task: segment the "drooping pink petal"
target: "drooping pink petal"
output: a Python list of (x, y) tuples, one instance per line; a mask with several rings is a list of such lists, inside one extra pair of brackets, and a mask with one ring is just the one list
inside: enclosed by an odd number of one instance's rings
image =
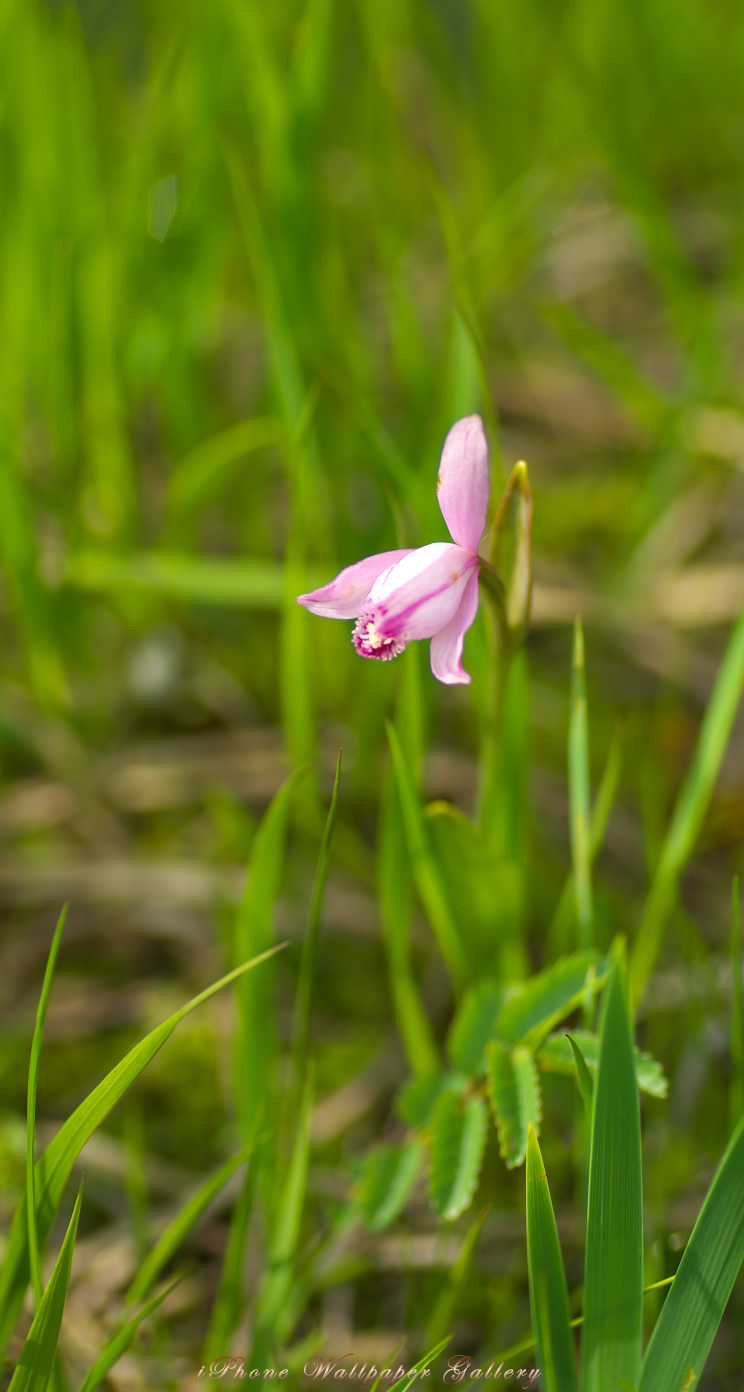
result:
[(484, 530), (489, 496), (488, 448), (481, 419), (478, 415), (472, 415), (455, 423), (447, 435), (442, 452), (437, 483), (437, 491), (440, 508), (455, 543), (475, 553)]
[(452, 543), (433, 543), (413, 551), (389, 569), (383, 572), (373, 586), (360, 612), (361, 617), (372, 624), (371, 634), (387, 639), (399, 638), (405, 641), (430, 637), (449, 622), (456, 611), (469, 577), (477, 567), (477, 558), (470, 552)]
[(463, 669), (461, 661), (465, 634), (474, 621), (479, 602), (478, 571), (473, 569), (461, 598), (458, 608), (449, 623), (433, 635), (430, 646), (430, 662), (433, 675), (441, 682), (447, 684), (469, 684), (472, 677)]
[(342, 619), (356, 618), (374, 583), (383, 572), (410, 554), (410, 549), (400, 549), (375, 554), (345, 568), (331, 582), (320, 588), (297, 597), (297, 602), (319, 616)]

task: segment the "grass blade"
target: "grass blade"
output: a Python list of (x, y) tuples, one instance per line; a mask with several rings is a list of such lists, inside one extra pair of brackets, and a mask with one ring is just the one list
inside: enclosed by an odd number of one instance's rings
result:
[(145, 1299), (163, 1268), (204, 1213), (209, 1204), (228, 1180), (252, 1153), (253, 1145), (248, 1145), (225, 1162), (198, 1190), (169, 1224), (143, 1262), (125, 1295), (125, 1303), (130, 1304)]
[(586, 704), (583, 631), (581, 620), (576, 618), (574, 629), (572, 672), (572, 703), (569, 733), (569, 785), (571, 844), (579, 947), (589, 947), (592, 942), (592, 907), (590, 821), (591, 813), (587, 709)]
[(50, 1280), (45, 1290), (10, 1383), (8, 1392), (45, 1392), (53, 1369), (68, 1287), (82, 1199), (81, 1185), (66, 1234)]
[(587, 1221), (584, 1322), (582, 1345), (582, 1392), (605, 1392), (623, 1381), (637, 1388), (640, 1369), (642, 1326), (643, 1248), (640, 1116), (630, 1026), (620, 965), (615, 965), (603, 1002), (599, 1062), (594, 1090)]
[(292, 1285), (293, 1265), (299, 1234), (305, 1195), (310, 1147), (310, 1127), (312, 1115), (313, 1085), (311, 1068), (305, 1083), (299, 1114), (295, 1141), (285, 1185), (278, 1208), (278, 1214), (269, 1249), (269, 1265), (257, 1298), (255, 1318), (256, 1339), (260, 1341), (276, 1339), (280, 1341), (288, 1331), (283, 1328), (282, 1315)]
[(647, 1348), (643, 1363), (639, 1392), (695, 1392), (732, 1289), (744, 1260), (744, 1118), (731, 1139), (707, 1194)]
[[(170, 1036), (176, 1027), (190, 1012), (247, 971), (252, 969), (281, 949), (283, 944), (233, 970), (188, 1002), (136, 1045), (101, 1082), (66, 1121), (40, 1157), (35, 1166), (36, 1217), (39, 1242), (42, 1246), (51, 1228), (59, 1201), (75, 1160), (87, 1141)], [(5, 1347), (22, 1304), (29, 1277), (26, 1201), (25, 1194), (13, 1219), (0, 1278), (0, 1351)]]
[(323, 904), (330, 863), (330, 855), (337, 810), (340, 781), (342, 752), (339, 751), (331, 800), (322, 836), (315, 876), (308, 928), (304, 939), (295, 1007), (293, 1030), (293, 1051), (297, 1081), (302, 1085), (305, 1072), (309, 1035), (310, 1009), (317, 948)]
[(455, 1262), (445, 1280), (426, 1329), (426, 1343), (434, 1344), (443, 1337), (442, 1331), (447, 1329), (452, 1323), (459, 1293), (465, 1283), (469, 1273), (475, 1248), (489, 1210), (485, 1208), (476, 1218), (468, 1229)]
[(657, 870), (639, 927), (630, 962), (630, 974), (633, 999), (637, 1002), (642, 996), (662, 945), (665, 927), (675, 899), (679, 878), (693, 848), (718, 774), (744, 686), (744, 610), (732, 633), (703, 721), (693, 761), (681, 789), (663, 845)]
[(410, 771), (395, 729), (389, 723), (387, 728), (408, 846), (417, 888), (446, 964), (456, 986), (462, 986), (470, 974), (460, 941), (455, 921), (429, 840), (419, 801)]
[(41, 1306), (42, 1288), (39, 1245), (36, 1220), (35, 1183), (35, 1119), (38, 1073), (44, 1026), (61, 937), (69, 907), (65, 904), (59, 916), (52, 942), (43, 982), (32, 1043), (29, 1067), (27, 1097), (26, 1201), (28, 1228), (28, 1243), (30, 1274), (36, 1310)]
[(538, 1361), (547, 1392), (574, 1392), (577, 1386), (574, 1350), (570, 1324), (567, 1286), (548, 1182), (535, 1130), (530, 1122), (527, 1146), (526, 1182), (527, 1247), (531, 1310), (538, 1352)]
[(239, 1320), (244, 1296), (243, 1289), (244, 1279), (243, 1274), (245, 1250), (253, 1207), (257, 1170), (256, 1160), (247, 1165), (241, 1191), (232, 1216), (219, 1286), (213, 1305), (205, 1344), (204, 1361), (207, 1366), (227, 1347)]
[(734, 878), (732, 893), (731, 957), (732, 973), (731, 1053), (732, 1067), (729, 1104), (731, 1129), (733, 1130), (744, 1113), (744, 1003), (742, 985), (742, 965), (739, 896), (739, 883), (738, 876)]
[(591, 1119), (591, 1113), (593, 1097), (593, 1080), (584, 1056), (577, 1042), (571, 1035), (567, 1033), (567, 1038), (575, 1066), (578, 1088), (586, 1109), (587, 1115)]
[(166, 1286), (164, 1290), (149, 1300), (128, 1320), (119, 1327), (105, 1346), (86, 1376), (78, 1392), (95, 1392), (111, 1369), (127, 1351), (132, 1343), (139, 1327), (166, 1299), (179, 1284), (183, 1278), (182, 1272)]

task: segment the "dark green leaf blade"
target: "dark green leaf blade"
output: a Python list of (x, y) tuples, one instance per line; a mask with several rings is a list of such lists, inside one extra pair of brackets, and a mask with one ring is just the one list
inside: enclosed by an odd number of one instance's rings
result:
[(535, 1130), (530, 1123), (527, 1148), (526, 1184), (527, 1245), (531, 1310), (538, 1351), (538, 1362), (546, 1392), (576, 1392), (576, 1372), (573, 1342), (570, 1325), (567, 1286), (549, 1187)]
[(63, 1244), (50, 1279), (26, 1340), (9, 1386), (9, 1392), (45, 1392), (53, 1367), (65, 1305), (82, 1199), (81, 1185)]
[(697, 1386), (735, 1281), (744, 1261), (744, 1122), (743, 1118), (730, 1141), (715, 1175), (683, 1255), (673, 1283), (649, 1342), (643, 1362), (639, 1392), (676, 1392), (684, 1386), (686, 1392), (693, 1392)]
[(584, 1318), (582, 1345), (582, 1392), (606, 1392), (622, 1380), (636, 1388), (640, 1371), (642, 1323), (643, 1253), (640, 1118), (629, 1018), (620, 966), (614, 968), (603, 1003), (598, 1070), (594, 1090), (587, 1223)]

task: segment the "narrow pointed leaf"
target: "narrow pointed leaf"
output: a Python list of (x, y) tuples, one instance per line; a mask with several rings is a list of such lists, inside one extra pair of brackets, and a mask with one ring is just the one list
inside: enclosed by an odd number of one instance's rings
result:
[(168, 1225), (141, 1265), (125, 1296), (126, 1303), (133, 1303), (145, 1299), (164, 1266), (169, 1261), (220, 1190), (233, 1174), (250, 1156), (253, 1146), (249, 1144), (222, 1165), (198, 1190)]
[(541, 1380), (546, 1392), (576, 1392), (576, 1367), (570, 1321), (567, 1286), (549, 1187), (535, 1130), (530, 1124), (527, 1148), (526, 1185), (527, 1247), (531, 1311), (537, 1346)]
[(581, 948), (590, 946), (592, 939), (592, 906), (590, 824), (591, 809), (587, 713), (585, 683), (583, 630), (580, 619), (576, 619), (574, 631), (571, 692), (571, 713), (569, 731), (569, 781), (571, 841), (578, 941)]
[[(131, 1086), (183, 1019), (194, 1009), (224, 987), (261, 963), (281, 948), (277, 947), (232, 971), (188, 1002), (136, 1045), (111, 1071), (66, 1121), (35, 1164), (35, 1180), (38, 1240), (41, 1247), (50, 1230), (63, 1189), (77, 1157), (89, 1138)], [(26, 1202), (24, 1195), (13, 1219), (0, 1277), (0, 1351), (4, 1348), (22, 1304), (29, 1277)]]
[(478, 1182), (486, 1137), (486, 1108), (482, 1098), (475, 1096), (464, 1102), (452, 1092), (444, 1092), (437, 1102), (432, 1119), (432, 1144), (430, 1178), (430, 1192), (434, 1209), (445, 1219), (452, 1220), (459, 1216), (470, 1204)]
[[(574, 1071), (574, 1054), (568, 1037), (563, 1033), (550, 1035), (542, 1044), (537, 1055), (538, 1064), (546, 1071), (560, 1073), (570, 1076)], [(637, 1084), (640, 1090), (651, 1096), (664, 1099), (668, 1092), (668, 1083), (660, 1063), (647, 1053), (635, 1047), (633, 1053)], [(596, 1072), (599, 1054), (599, 1040), (597, 1034), (576, 1029), (571, 1031), (570, 1037), (579, 1048), (581, 1055), (591, 1074)]]
[(510, 1049), (495, 1040), (487, 1048), (487, 1072), (490, 1101), (498, 1133), (499, 1151), (508, 1168), (513, 1168), (522, 1163), (526, 1155), (530, 1124), (539, 1133), (541, 1117), (541, 1093), (533, 1056), (530, 1050), (523, 1045)]
[(134, 1315), (120, 1326), (105, 1346), (86, 1376), (78, 1392), (95, 1392), (108, 1373), (129, 1349), (141, 1324), (158, 1309), (183, 1278), (183, 1274), (179, 1273), (177, 1277), (167, 1285), (165, 1289), (145, 1303)]
[(35, 1176), (35, 1117), (38, 1074), (44, 1026), (60, 942), (67, 914), (66, 904), (60, 914), (52, 941), (42, 986), (31, 1050), (28, 1078), (27, 1101), (26, 1203), (26, 1209), (28, 1225), (28, 1244), (31, 1280), (36, 1310), (42, 1299), (40, 1256), (36, 1219)]
[(25, 1342), (9, 1387), (9, 1392), (45, 1392), (52, 1372), (65, 1305), (82, 1199), (81, 1187), (60, 1253)]
[(640, 1382), (641, 1392), (695, 1392), (733, 1287), (744, 1262), (744, 1122), (743, 1118), (730, 1141), (709, 1189), (646, 1351)]
[(599, 1060), (593, 1106), (587, 1222), (584, 1316), (582, 1347), (582, 1392), (606, 1392), (622, 1380), (637, 1388), (640, 1371), (642, 1320), (643, 1252), (640, 1117), (629, 1020), (620, 966), (614, 968), (603, 1003)]
[(566, 1036), (570, 1047), (576, 1071), (577, 1083), (581, 1096), (590, 1117), (593, 1098), (593, 1080), (587, 1064), (578, 1044), (572, 1034)]
[(526, 463), (520, 462), (515, 465), (509, 478), (492, 526), (489, 561), (500, 577), (504, 587), (504, 610), (505, 624), (510, 643), (517, 645), (522, 641), (529, 620), (532, 586), (531, 537), (532, 503)]

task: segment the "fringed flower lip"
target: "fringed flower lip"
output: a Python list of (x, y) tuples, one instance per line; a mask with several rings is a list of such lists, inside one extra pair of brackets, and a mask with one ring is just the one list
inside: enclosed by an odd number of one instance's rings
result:
[(453, 542), (434, 543), (415, 549), (390, 551), (370, 556), (342, 570), (331, 582), (312, 592), (299, 596), (297, 601), (317, 616), (356, 620), (351, 639), (359, 656), (386, 661), (399, 656), (411, 640), (431, 638), (430, 659), (433, 675), (444, 684), (464, 684), (472, 680), (461, 664), (464, 635), (474, 621), (478, 605), (479, 543), (484, 531), (489, 498), (488, 450), (481, 417), (472, 415), (456, 422), (445, 437), (437, 482), (438, 502)]

